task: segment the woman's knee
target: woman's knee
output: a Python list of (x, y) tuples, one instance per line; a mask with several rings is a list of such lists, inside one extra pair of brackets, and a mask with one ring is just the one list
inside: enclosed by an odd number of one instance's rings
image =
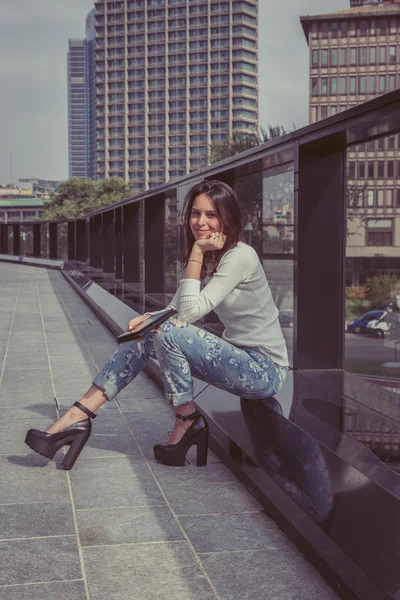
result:
[(180, 336), (182, 332), (181, 330), (189, 326), (184, 322), (176, 318), (170, 318), (154, 331), (153, 341), (153, 345), (156, 352), (162, 349), (168, 349), (171, 344), (175, 345), (174, 343), (178, 335)]

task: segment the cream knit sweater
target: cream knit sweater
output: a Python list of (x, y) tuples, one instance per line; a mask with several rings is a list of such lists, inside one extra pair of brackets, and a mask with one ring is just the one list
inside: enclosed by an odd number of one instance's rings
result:
[(178, 309), (178, 318), (191, 324), (214, 309), (225, 328), (221, 338), (237, 346), (256, 347), (279, 365), (288, 366), (288, 357), (286, 345), (278, 318), (279, 312), (274, 303), (264, 270), (255, 250), (247, 244), (239, 242), (237, 246), (223, 255), (213, 276), (205, 278), (205, 286), (201, 290), (201, 282), (196, 279), (182, 279), (175, 295), (168, 306)]

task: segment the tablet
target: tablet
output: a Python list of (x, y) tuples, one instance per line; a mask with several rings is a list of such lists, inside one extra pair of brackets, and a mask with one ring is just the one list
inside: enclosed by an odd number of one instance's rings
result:
[(117, 337), (117, 342), (122, 343), (135, 340), (140, 337), (142, 337), (160, 325), (171, 317), (178, 313), (176, 309), (168, 309), (150, 317), (144, 321), (142, 327), (134, 331), (128, 331), (123, 333)]

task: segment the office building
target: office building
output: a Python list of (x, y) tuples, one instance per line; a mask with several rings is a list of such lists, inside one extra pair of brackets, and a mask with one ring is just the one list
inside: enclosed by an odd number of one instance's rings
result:
[(96, 9), (92, 9), (86, 19), (86, 38), (82, 40), (69, 40), (69, 51), (67, 56), (68, 70), (68, 125), (69, 147), (69, 177), (90, 178), (95, 178), (96, 172), (95, 112), (95, 81), (94, 77), (95, 57), (95, 24), (94, 15)]
[[(400, 2), (394, 0), (376, 5), (368, 4), (325, 14), (303, 17), (301, 21), (310, 50), (310, 124), (318, 121), (400, 87)], [(347, 285), (365, 283), (367, 275), (383, 272), (400, 274), (400, 268), (397, 258), (400, 254), (400, 135), (393, 135), (388, 137), (370, 141), (366, 144), (350, 146), (347, 154), (348, 224), (347, 259)]]
[(253, 133), (258, 129), (258, 91), (257, 70), (258, 48), (258, 0), (233, 1), (199, 0), (130, 0), (111, 2), (99, 0), (96, 5), (96, 53), (97, 173), (100, 178), (116, 175), (130, 182), (135, 193), (197, 169), (206, 164), (210, 143), (226, 140), (234, 132)]
[(69, 148), (69, 177), (87, 178), (87, 150), (86, 127), (86, 115), (87, 111), (86, 104), (85, 59), (85, 40), (69, 40), (69, 50), (67, 58), (68, 66), (68, 126)]

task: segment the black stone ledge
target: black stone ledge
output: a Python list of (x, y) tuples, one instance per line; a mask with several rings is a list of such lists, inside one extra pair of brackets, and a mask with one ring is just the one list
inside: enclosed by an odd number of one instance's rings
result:
[[(400, 476), (384, 464), (381, 459), (400, 461), (400, 454), (393, 457), (388, 450), (388, 436), (370, 444), (374, 452), (357, 439), (358, 433), (346, 430), (346, 419), (352, 414), (373, 421), (400, 438), (400, 427), (394, 395), (342, 371), (304, 371), (290, 372), (284, 386), (275, 398), (258, 401), (244, 400), (195, 379), (195, 403), (208, 421), (210, 428), (210, 446), (264, 507), (267, 512), (306, 556), (341, 598), (355, 600), (400, 600), (400, 571), (398, 567), (398, 549), (400, 534)], [(138, 314), (85, 275), (67, 266), (61, 272), (104, 324), (116, 335), (124, 330), (128, 321)], [(158, 363), (150, 359), (146, 372), (161, 385)]]
[(23, 256), (8, 255), (0, 254), (0, 262), (7, 262), (15, 264), (23, 264), (29, 266), (35, 266), (45, 268), (54, 269), (58, 269), (60, 270), (64, 268), (64, 260), (55, 260), (45, 259)]

